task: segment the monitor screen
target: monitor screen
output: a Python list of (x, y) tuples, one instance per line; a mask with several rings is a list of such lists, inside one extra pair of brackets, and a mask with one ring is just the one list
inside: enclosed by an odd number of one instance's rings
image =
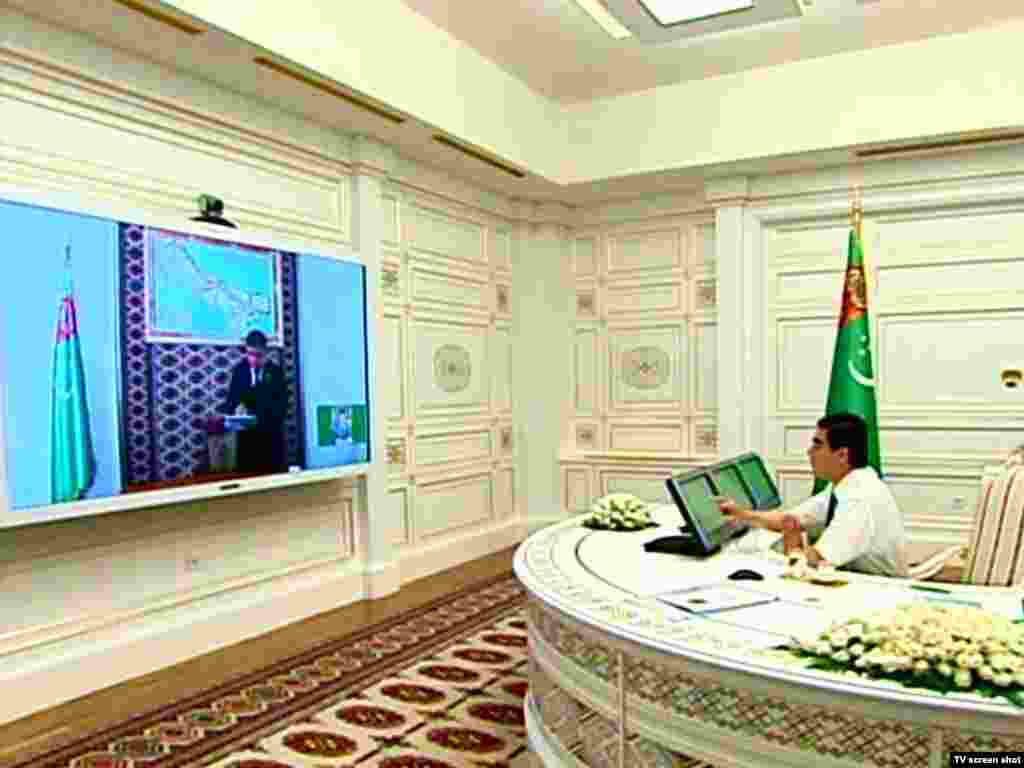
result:
[(0, 286), (0, 415), (4, 466), (0, 527), (88, 513), (95, 500), (253, 477), (310, 472), (366, 463), (370, 459), (365, 268), (356, 261), (246, 244), (230, 229), (224, 239), (0, 200), (0, 223), (9, 273)]
[(730, 498), (742, 507), (754, 507), (755, 503), (742, 479), (738, 467), (730, 465), (713, 469), (710, 473), (718, 495)]
[(718, 503), (714, 498), (715, 492), (707, 476), (700, 474), (677, 482), (676, 487), (686, 508), (689, 513), (706, 534), (713, 535), (726, 523), (726, 519), (720, 510)]
[(754, 496), (754, 507), (759, 509), (772, 508), (780, 505), (781, 501), (776, 485), (759, 457), (755, 456), (749, 456), (739, 460), (737, 465), (744, 480)]

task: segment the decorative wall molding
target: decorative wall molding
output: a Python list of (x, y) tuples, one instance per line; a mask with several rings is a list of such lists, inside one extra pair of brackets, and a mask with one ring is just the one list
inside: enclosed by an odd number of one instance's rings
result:
[[(592, 495), (631, 482), (653, 494), (650, 468), (716, 454), (717, 444), (695, 442), (698, 417), (704, 430), (714, 427), (718, 411), (697, 400), (703, 375), (715, 380), (718, 346), (699, 342), (716, 323), (715, 301), (706, 301), (715, 284), (713, 223), (705, 215), (632, 218), (614, 216), (604, 223), (597, 214), (582, 212), (578, 218), (591, 224), (571, 233), (570, 258), (575, 277), (575, 327), (570, 387), (572, 407), (561, 458), (573, 468), (562, 472), (562, 500), (567, 511), (583, 511), (593, 499)], [(646, 210), (642, 204), (613, 206), (602, 211), (636, 216)], [(627, 461), (634, 474), (608, 475), (606, 461)], [(698, 286), (703, 286), (704, 303), (697, 305)], [(665, 207), (669, 199), (653, 201), (654, 209)]]
[(705, 182), (704, 191), (705, 197), (710, 204), (717, 206), (741, 204), (751, 198), (751, 178), (746, 176), (733, 176), (710, 179)]
[(393, 175), (396, 164), (395, 152), (393, 148), (370, 137), (362, 135), (358, 135), (353, 138), (351, 149), (351, 167), (354, 174), (372, 175), (384, 182)]
[(718, 433), (716, 424), (704, 424), (695, 426), (695, 441), (700, 453), (711, 454), (715, 453), (718, 447)]
[(703, 189), (695, 189), (672, 194), (646, 194), (641, 191), (631, 199), (578, 207), (574, 211), (569, 223), (578, 230), (614, 226), (629, 226), (639, 223), (645, 224), (662, 219), (670, 220), (681, 217), (710, 218), (713, 214), (713, 208), (706, 198)]
[(392, 438), (388, 440), (386, 448), (388, 464), (397, 467), (403, 467), (406, 463), (406, 450), (404, 438)]
[(696, 298), (696, 309), (704, 311), (712, 311), (717, 305), (717, 282), (713, 279), (695, 280)]
[(489, 190), (483, 189), (440, 170), (429, 167), (401, 154), (396, 154), (392, 182), (409, 193), (423, 195), (437, 206), (498, 217), (508, 222), (517, 222), (528, 218), (527, 208), (519, 202)]
[[(915, 184), (904, 161), (880, 168), (866, 167), (864, 239), (869, 271), (871, 331), (882, 439), (883, 466), (906, 517), (915, 554), (965, 542), (983, 467), (1002, 458), (1018, 442), (1024, 427), (1024, 392), (1003, 389), (999, 372), (1020, 358), (1017, 341), (1022, 294), (1015, 278), (1024, 268), (1024, 150), (1008, 149), (947, 158), (917, 159)], [(849, 225), (850, 192), (831, 190), (812, 195), (752, 203), (748, 208), (751, 250), (748, 258), (766, 265), (768, 275), (763, 288), (764, 318), (750, 318), (751, 343), (773, 351), (746, 386), (764, 393), (766, 425), (764, 452), (792, 493), (808, 493), (810, 476), (802, 448), (825, 404)], [(837, 170), (753, 184), (754, 190), (804, 190), (842, 178)], [(1015, 171), (996, 174), (995, 160), (1006, 160)]]
[(509, 426), (505, 426), (500, 429), (500, 448), (502, 453), (507, 456), (512, 455), (514, 450), (514, 428), (510, 424)]
[(396, 297), (400, 296), (401, 290), (400, 265), (388, 264), (386, 262), (381, 271), (381, 289), (384, 294), (389, 297)]
[(160, 617), (184, 607), (194, 608), (209, 599), (218, 598), (247, 590), (254, 590), (264, 585), (282, 581), (289, 577), (336, 565), (351, 558), (351, 550), (341, 555), (306, 561), (289, 566), (262, 572), (251, 576), (175, 594), (162, 600), (151, 602), (139, 608), (70, 619), (45, 625), (36, 625), (0, 635), (0, 659), (16, 656), (27, 651), (36, 652), (45, 647), (67, 642), (91, 634), (131, 623)]
[(593, 290), (579, 290), (577, 294), (576, 310), (578, 319), (592, 319), (596, 317), (597, 313), (595, 293)]
[[(393, 400), (407, 393), (411, 400), (389, 403), (389, 445), (403, 445), (402, 465), (391, 472), (389, 498), (400, 506), (404, 527), (400, 533), (403, 582), (424, 574), (422, 569), (437, 562), (435, 552), (450, 552), (448, 544), (469, 537), (478, 542), (519, 514), (510, 358), (515, 307), (511, 279), (517, 234), (500, 200), (483, 193), (476, 197), (472, 187), (399, 158), (395, 176), (383, 192), (385, 270), (393, 271), (399, 284), (386, 293), (382, 317), (392, 376), (400, 385), (386, 388)], [(429, 180), (443, 182), (440, 195), (426, 185)]]
[[(245, 122), (209, 114), (117, 84), (29, 51), (0, 46), (0, 83), (4, 84), (10, 128), (0, 143), (0, 182), (94, 195), (98, 198), (192, 215), (198, 193), (218, 189), (235, 221), (263, 229), (343, 244), (350, 241), (350, 188), (348, 162), (248, 126)], [(90, 145), (89, 159), (74, 151), (66, 140), (69, 134)], [(125, 147), (133, 147), (133, 171), (124, 170)], [(190, 184), (179, 181), (186, 173)]]
[(821, 200), (835, 195), (849, 202), (850, 191), (855, 187), (863, 189), (889, 189), (895, 196), (912, 195), (924, 189), (959, 186), (965, 183), (999, 184), (1003, 179), (1024, 173), (1024, 147), (1018, 144), (937, 155), (890, 159), (886, 161), (853, 165), (834, 165), (824, 168), (753, 177), (750, 184), (750, 200), (766, 201), (799, 196)]
[[(377, 444), (387, 464), (384, 509), (370, 514), (351, 480), (319, 483), (192, 504), (123, 513), (10, 531), (14, 545), (0, 552), (5, 588), (0, 613), (8, 618), (0, 643), (0, 678), (19, 686), (34, 682), (40, 696), (19, 698), (3, 711), (18, 717), (214, 648), (229, 637), (238, 639), (371, 595), (365, 589), (398, 578), (395, 562), (376, 562), (366, 550), (368, 525), (387, 518), (387, 552), (397, 547), (406, 580), (509, 546), (522, 537), (511, 390), (506, 353), (504, 389), (493, 384), (494, 350), (509, 342), (515, 297), (510, 287), (523, 205), (395, 159), (389, 169), (389, 148), (274, 112), (273, 107), (227, 93), (66, 32), (17, 16), (15, 33), (2, 36), (37, 43), (39, 50), (0, 45), (0, 87), (6, 127), (0, 140), (0, 185), (93, 201), (116, 217), (117, 206), (148, 209), (166, 217), (193, 215), (198, 192), (214, 192), (225, 199), (229, 216), (244, 227), (345, 251), (359, 240), (352, 221), (354, 194), (374, 188), (380, 196), (379, 229), (380, 275), (375, 260), (368, 274), (381, 299), (376, 310), (381, 365), (396, 376), (383, 376), (378, 405), (387, 413), (388, 431)], [(417, 342), (427, 327), (448, 332), (475, 349), (476, 385), (464, 390), (480, 411), (469, 417), (455, 409), (418, 412)], [(417, 203), (440, 215), (457, 242), (412, 254), (418, 232), (408, 209)], [(461, 446), (453, 425), (485, 435), (489, 451), (418, 466), (436, 445)], [(467, 256), (458, 224), (479, 230), (478, 249)], [(69, 613), (65, 590), (54, 591), (54, 580), (77, 586), (75, 614)], [(480, 512), (478, 520), (446, 520), (452, 506)], [(454, 275), (463, 294), (450, 295), (442, 284)], [(69, 60), (51, 59), (51, 49)]]
[[(19, 691), (19, 695), (5, 697), (0, 704), (0, 722), (7, 723), (100, 689), (146, 675), (158, 668), (182, 663), (224, 643), (226, 637), (235, 643), (334, 609), (362, 594), (364, 575), (353, 560), (326, 559), (321, 562), (310, 562), (287, 573), (279, 572), (262, 581), (230, 591), (218, 592), (179, 606), (166, 605), (143, 613), (119, 616), (117, 623), (89, 628), (88, 633), (57, 640), (55, 635), (31, 649), (0, 660), (0, 677), (5, 685)], [(191, 619), (183, 622), (181, 611)]]

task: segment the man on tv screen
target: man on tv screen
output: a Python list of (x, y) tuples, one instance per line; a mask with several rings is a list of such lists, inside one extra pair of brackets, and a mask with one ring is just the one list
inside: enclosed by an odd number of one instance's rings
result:
[(264, 474), (284, 471), (284, 425), (287, 403), (287, 390), (282, 367), (268, 359), (268, 343), (266, 335), (258, 330), (253, 330), (245, 337), (245, 358), (233, 367), (226, 400), (220, 410), (223, 415), (240, 417), (236, 471), (248, 474)]

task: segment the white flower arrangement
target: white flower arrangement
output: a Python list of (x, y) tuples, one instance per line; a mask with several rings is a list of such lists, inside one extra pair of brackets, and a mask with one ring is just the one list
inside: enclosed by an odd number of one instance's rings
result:
[(639, 530), (656, 525), (650, 516), (647, 503), (632, 494), (622, 493), (613, 493), (605, 496), (592, 504), (591, 509), (591, 514), (583, 520), (583, 526), (591, 528), (605, 530), (617, 530), (622, 531)]
[(867, 675), (894, 679), (908, 686), (927, 688), (945, 693), (952, 690), (970, 691), (992, 697), (1001, 697), (1024, 708), (1024, 625), (974, 607), (912, 603), (837, 623), (813, 640), (801, 641), (794, 651), (799, 655), (815, 657), (815, 668), (850, 670)]

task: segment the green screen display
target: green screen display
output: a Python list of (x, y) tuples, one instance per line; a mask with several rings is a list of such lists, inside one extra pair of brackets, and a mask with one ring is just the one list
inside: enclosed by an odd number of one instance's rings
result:
[(755, 506), (755, 500), (751, 498), (740, 476), (739, 468), (733, 466), (728, 466), (712, 471), (712, 479), (719, 495), (728, 497), (742, 506), (750, 507)]
[(699, 475), (676, 485), (688, 512), (706, 533), (712, 534), (720, 528), (726, 521), (714, 497), (714, 491), (708, 479), (703, 475)]
[(755, 496), (755, 505), (759, 506), (770, 500), (775, 499), (778, 495), (774, 483), (761, 462), (756, 459), (748, 459), (739, 463), (740, 472)]
[(366, 405), (317, 405), (317, 427), (318, 445), (322, 447), (335, 445), (339, 441), (349, 441), (355, 443), (368, 443), (368, 433), (367, 410)]

